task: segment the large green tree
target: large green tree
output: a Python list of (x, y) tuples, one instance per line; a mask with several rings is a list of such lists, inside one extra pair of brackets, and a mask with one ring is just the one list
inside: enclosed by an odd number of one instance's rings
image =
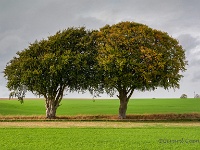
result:
[(56, 118), (56, 111), (59, 106), (62, 99), (65, 90), (72, 91), (82, 91), (91, 87), (94, 82), (89, 82), (93, 77), (95, 73), (93, 67), (94, 61), (95, 60), (91, 58), (95, 55), (94, 47), (95, 45), (91, 36), (92, 32), (86, 31), (84, 27), (78, 28), (68, 28), (67, 30), (59, 31), (54, 35), (40, 41), (36, 41), (27, 48), (22, 51), (17, 53), (17, 57), (14, 57), (7, 65), (4, 71), (5, 76), (8, 81), (7, 86), (11, 91), (11, 96), (16, 96), (22, 103), (25, 96), (26, 91), (30, 91), (35, 94), (45, 97), (46, 115), (47, 118)]
[(135, 90), (139, 90), (143, 91), (148, 90), (153, 90), (159, 87), (163, 87), (164, 89), (173, 88), (179, 88), (179, 82), (182, 77), (181, 72), (186, 70), (185, 66), (187, 63), (185, 59), (185, 53), (182, 47), (177, 40), (169, 36), (166, 32), (162, 32), (151, 28), (145, 25), (133, 22), (121, 22), (111, 26), (107, 25), (102, 28), (97, 32), (95, 33), (98, 38), (97, 42), (98, 48), (98, 54), (97, 58), (99, 67), (99, 71), (102, 75), (101, 82), (105, 88), (106, 92), (112, 96), (117, 90), (118, 94), (118, 97), (120, 101), (119, 114), (119, 118), (124, 119), (126, 116), (127, 105), (130, 98)]

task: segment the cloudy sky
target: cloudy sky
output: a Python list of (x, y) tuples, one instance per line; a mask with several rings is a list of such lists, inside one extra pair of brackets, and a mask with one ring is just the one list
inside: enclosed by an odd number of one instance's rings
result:
[[(150, 27), (167, 32), (173, 37), (179, 40), (180, 43), (186, 51), (186, 56), (189, 64), (183, 78), (180, 83), (180, 89), (166, 91), (162, 89), (157, 89), (156, 91), (144, 92), (135, 91), (132, 97), (135, 98), (153, 98), (179, 97), (184, 93), (188, 95), (188, 97), (194, 97), (194, 92), (200, 94), (200, 45), (200, 0), (0, 0), (0, 97), (8, 97), (9, 93), (6, 87), (6, 81), (2, 73), (7, 63), (11, 59), (15, 56), (17, 51), (20, 51), (29, 46), (28, 45), (36, 40), (40, 40), (56, 33), (56, 31), (72, 27), (85, 26), (89, 29), (97, 29), (107, 24), (114, 24), (123, 21), (132, 21), (142, 23), (147, 25)], [(72, 93), (65, 96), (77, 98), (82, 97), (92, 97), (88, 94), (83, 94)], [(27, 97), (31, 97), (32, 95), (28, 93)], [(102, 97), (106, 97), (108, 95), (102, 95)]]

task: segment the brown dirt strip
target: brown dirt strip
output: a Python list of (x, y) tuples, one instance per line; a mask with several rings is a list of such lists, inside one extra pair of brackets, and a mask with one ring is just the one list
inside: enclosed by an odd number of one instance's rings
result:
[[(143, 121), (141, 120), (150, 121), (162, 121), (166, 120), (171, 121), (193, 121), (200, 121), (200, 113), (194, 113), (176, 114), (171, 113), (169, 114), (139, 114), (127, 115), (125, 120), (123, 121)], [(59, 116), (55, 119), (58, 120), (69, 120), (73, 121), (73, 120), (77, 121), (82, 120), (87, 121), (102, 120), (100, 121), (115, 120), (115, 121), (119, 120), (118, 115), (77, 115), (73, 116)], [(0, 121), (18, 120), (25, 120), (23, 121), (30, 120), (46, 120), (46, 117), (44, 116), (13, 116), (7, 115), (9, 116), (4, 116), (0, 115)]]
[(200, 127), (200, 122), (192, 122), (174, 123), (175, 122), (169, 123), (148, 123), (130, 122), (82, 122), (74, 121), (76, 122), (71, 121), (69, 122), (0, 122), (0, 128), (8, 128), (12, 127), (27, 128), (70, 128), (74, 127), (79, 128), (125, 128), (144, 127)]

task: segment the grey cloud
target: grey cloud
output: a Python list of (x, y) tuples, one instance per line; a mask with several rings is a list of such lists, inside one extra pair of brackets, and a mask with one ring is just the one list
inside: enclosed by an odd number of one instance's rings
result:
[(199, 68), (198, 70), (197, 70), (193, 72), (193, 76), (191, 81), (195, 83), (200, 81), (200, 72), (199, 74), (200, 70)]
[(200, 40), (199, 42), (198, 37), (194, 37), (189, 34), (181, 34), (178, 38), (181, 44), (184, 48), (186, 51), (190, 51), (199, 45), (200, 45)]
[[(3, 70), (7, 62), (14, 56), (16, 52), (22, 50), (37, 39), (39, 40), (53, 34), (59, 30), (61, 30), (71, 26), (85, 26), (90, 29), (97, 29), (107, 24), (113, 24), (122, 21), (131, 21), (140, 22), (149, 25), (150, 27), (165, 31), (177, 38), (186, 50), (187, 58), (189, 62), (188, 71), (185, 75), (184, 85), (189, 84), (193, 85), (193, 79), (200, 79), (197, 75), (200, 57), (200, 53), (198, 49), (200, 46), (200, 38), (199, 36), (200, 30), (199, 26), (200, 22), (200, 1), (198, 0), (166, 0), (92, 0), (36, 0), (0, 0), (0, 72)], [(0, 74), (0, 91), (3, 87), (5, 91), (5, 81), (2, 74)], [(3, 95), (0, 92), (0, 97)]]
[(200, 71), (199, 64), (200, 66), (200, 49), (198, 49), (198, 47), (200, 48), (200, 39), (199, 37), (195, 37), (189, 34), (183, 34), (178, 37), (180, 43), (186, 51), (186, 55), (188, 62), (188, 68), (187, 72), (191, 75), (187, 77), (190, 79), (188, 80), (194, 83), (198, 81), (200, 81), (200, 76), (198, 75)]

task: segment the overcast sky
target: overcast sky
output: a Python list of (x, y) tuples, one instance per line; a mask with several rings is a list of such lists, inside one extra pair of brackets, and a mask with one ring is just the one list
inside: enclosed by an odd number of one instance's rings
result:
[[(179, 40), (180, 44), (184, 47), (189, 64), (183, 78), (180, 83), (180, 89), (165, 91), (167, 90), (160, 89), (150, 92), (142, 92), (136, 91), (133, 94), (132, 98), (165, 98), (180, 97), (183, 93), (188, 95), (188, 97), (194, 97), (194, 92), (200, 95), (200, 66), (199, 68), (200, 60), (200, 0), (0, 0), (0, 97), (8, 97), (9, 93), (6, 87), (6, 81), (2, 73), (7, 63), (15, 56), (17, 51), (20, 51), (29, 46), (28, 45), (36, 40), (40, 40), (56, 33), (56, 31), (68, 28), (73, 26), (77, 27), (84, 26), (89, 29), (97, 29), (107, 24), (114, 24), (123, 21), (132, 21), (142, 23), (147, 25), (150, 27), (167, 32), (173, 37)], [(72, 93), (65, 96), (77, 98), (82, 97), (92, 97), (88, 94), (83, 94)], [(27, 97), (31, 97), (32, 95), (28, 93)], [(104, 95), (101, 97), (105, 97), (108, 95)]]

